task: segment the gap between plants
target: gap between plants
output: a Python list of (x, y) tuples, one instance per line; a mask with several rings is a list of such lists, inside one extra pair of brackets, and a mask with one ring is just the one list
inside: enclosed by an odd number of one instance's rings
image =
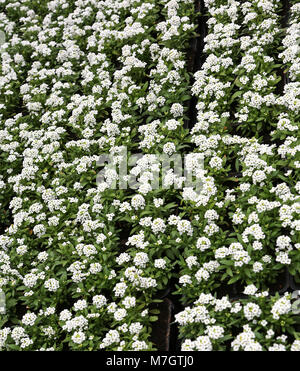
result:
[[(158, 298), (163, 301), (157, 306), (160, 310), (159, 318), (152, 326), (152, 332), (151, 336), (152, 340), (157, 347), (159, 351), (168, 351), (175, 352), (180, 350), (180, 342), (178, 338), (179, 332), (178, 326), (174, 322), (176, 314), (185, 308), (180, 302), (179, 297), (173, 294), (176, 290), (175, 285), (178, 282), (176, 276), (179, 272), (179, 268), (174, 271), (175, 276), (171, 279), (168, 286), (165, 291), (162, 292)], [(204, 39), (207, 33), (207, 16), (204, 15), (204, 0), (195, 0), (194, 5), (195, 13), (197, 13), (196, 20), (197, 20), (196, 35), (190, 42), (190, 47), (187, 53), (187, 69), (190, 74), (190, 86), (192, 86), (194, 82), (194, 73), (200, 69), (205, 60), (205, 56), (202, 54), (204, 46)], [(197, 111), (196, 107), (197, 103), (197, 97), (193, 96), (187, 101), (187, 114), (188, 118), (184, 123), (184, 127), (190, 130), (196, 124), (197, 118)]]

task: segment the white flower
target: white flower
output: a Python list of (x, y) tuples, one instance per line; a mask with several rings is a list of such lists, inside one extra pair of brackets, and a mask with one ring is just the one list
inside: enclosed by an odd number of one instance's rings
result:
[(157, 234), (160, 232), (164, 232), (166, 228), (165, 222), (160, 218), (157, 218), (153, 220), (151, 224), (151, 228), (154, 233)]
[(148, 346), (146, 342), (144, 341), (139, 341), (137, 340), (132, 343), (132, 349), (135, 351), (140, 351), (148, 349)]
[(30, 274), (26, 274), (23, 279), (23, 284), (28, 287), (34, 287), (36, 285), (38, 278), (38, 276), (37, 275), (33, 273), (28, 273)]
[(60, 313), (59, 320), (62, 321), (66, 321), (70, 319), (71, 319), (72, 315), (70, 311), (66, 309), (64, 310)]
[(93, 298), (93, 305), (94, 305), (98, 308), (100, 308), (105, 305), (106, 305), (107, 301), (108, 300), (104, 297), (106, 296), (100, 295), (95, 295)]
[(136, 299), (137, 298), (128, 296), (123, 299), (122, 303), (126, 309), (128, 309), (132, 307), (135, 307), (136, 301)]
[(212, 343), (211, 342), (208, 336), (198, 336), (194, 342), (194, 345), (197, 351), (212, 351), (213, 349)]
[(289, 313), (291, 309), (291, 305), (290, 298), (289, 300), (286, 294), (285, 296), (277, 300), (273, 305), (271, 309), (271, 312), (274, 319), (279, 319), (281, 315)]
[(81, 331), (76, 331), (72, 336), (72, 338), (71, 338), (73, 342), (77, 344), (81, 344), (86, 338), (85, 334)]
[(291, 349), (289, 350), (294, 351), (300, 351), (300, 340), (295, 340), (291, 346)]
[(147, 263), (148, 263), (149, 259), (149, 258), (147, 254), (143, 252), (140, 252), (136, 254), (133, 260), (135, 265), (138, 267), (145, 268)]
[(37, 316), (33, 313), (29, 313), (25, 314), (22, 318), (22, 322), (24, 325), (33, 326), (37, 318)]
[(249, 320), (253, 320), (255, 317), (259, 317), (261, 314), (262, 313), (260, 308), (257, 304), (253, 303), (249, 303), (244, 306), (244, 313), (245, 317)]
[(181, 116), (182, 116), (183, 112), (183, 107), (182, 105), (178, 103), (174, 103), (171, 107), (170, 113), (171, 112), (175, 118)]
[(208, 326), (206, 332), (209, 338), (214, 339), (218, 339), (222, 337), (224, 333), (224, 328), (223, 328), (220, 326)]
[(116, 321), (121, 321), (127, 314), (127, 313), (126, 309), (122, 308), (118, 309), (114, 312), (114, 317)]
[(198, 238), (196, 246), (196, 247), (201, 250), (199, 251), (204, 251), (210, 248), (211, 244), (210, 240), (208, 238), (204, 237), (199, 237), (201, 238)]
[(254, 295), (257, 291), (258, 290), (255, 285), (251, 284), (252, 285), (248, 285), (247, 288), (246, 286), (243, 292), (244, 294), (249, 295)]
[(143, 327), (141, 323), (137, 322), (132, 323), (129, 327), (129, 330), (131, 334), (139, 334)]
[(45, 288), (52, 292), (58, 291), (56, 290), (60, 287), (59, 285), (59, 281), (55, 279), (48, 279), (44, 284)]
[(79, 311), (84, 309), (87, 308), (87, 301), (83, 299), (84, 300), (78, 300), (78, 301), (74, 303), (74, 309), (75, 311)]
[(157, 268), (164, 269), (166, 266), (166, 261), (163, 259), (155, 259), (154, 262), (154, 267)]

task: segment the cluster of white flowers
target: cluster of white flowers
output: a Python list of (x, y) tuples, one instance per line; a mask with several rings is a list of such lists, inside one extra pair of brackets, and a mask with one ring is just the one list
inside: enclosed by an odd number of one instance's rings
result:
[[(188, 306), (185, 310), (175, 315), (175, 320), (179, 325), (182, 332), (188, 335), (189, 329), (193, 329), (193, 334), (198, 334), (192, 338), (186, 336), (181, 346), (181, 350), (185, 351), (200, 350), (228, 350), (226, 343), (230, 340), (230, 349), (234, 351), (244, 350), (245, 351), (253, 351), (290, 350), (295, 351), (299, 349), (299, 340), (295, 340), (291, 343), (287, 345), (287, 335), (283, 334), (285, 322), (288, 318), (288, 314), (290, 307), (290, 298), (289, 293), (279, 299), (274, 298), (270, 301), (268, 295), (263, 292), (256, 293), (257, 290), (254, 285), (249, 285), (245, 290), (245, 294), (249, 295), (249, 299), (244, 299), (229, 301), (227, 297), (217, 299), (210, 294), (201, 294), (192, 307)], [(242, 331), (237, 335), (233, 335), (235, 323), (238, 323)], [(272, 324), (272, 329), (268, 325), (268, 321), (260, 318), (263, 312)], [(274, 313), (280, 314), (283, 321), (275, 321)], [(227, 322), (230, 316), (230, 326)], [(274, 337), (275, 333), (280, 335)]]
[[(119, 349), (142, 350), (153, 349), (144, 325), (149, 325), (149, 317), (145, 315), (149, 301), (144, 298), (159, 289), (172, 266), (168, 254), (171, 249), (166, 243), (164, 235), (168, 227), (167, 216), (159, 215), (166, 201), (164, 196), (148, 196), (152, 190), (152, 172), (158, 169), (156, 158), (148, 152), (157, 148), (161, 154), (172, 155), (177, 149), (178, 136), (183, 135), (189, 80), (186, 68), (188, 42), (194, 29), (193, 0), (147, 1), (138, 0), (112, 1), (80, 0), (72, 4), (64, 0), (47, 0), (42, 3), (4, 0), (1, 4), (0, 17), (0, 31), (5, 33), (5, 43), (0, 46), (0, 141), (1, 163), (7, 164), (0, 169), (0, 191), (1, 221), (5, 221), (0, 233), (0, 287), (5, 292), (10, 292), (13, 286), (18, 288), (18, 298), (12, 300), (12, 306), (19, 304), (31, 312), (11, 320), (16, 326), (1, 334), (1, 347), (11, 342), (23, 349), (62, 349), (63, 343), (58, 346), (55, 339), (65, 337), (70, 349)], [(131, 152), (138, 148), (145, 153), (132, 167), (127, 178), (109, 166), (105, 166), (102, 179), (98, 182), (97, 174), (101, 153), (112, 154), (116, 166), (122, 162), (124, 145)], [(141, 184), (134, 194), (125, 192), (119, 194), (109, 189), (117, 182), (125, 181), (130, 184), (135, 176)], [(181, 217), (176, 225), (177, 238), (191, 237), (194, 231), (190, 219)], [(164, 181), (181, 184), (182, 180), (169, 173)], [(45, 307), (57, 308), (58, 302), (62, 312), (46, 315)], [(23, 327), (27, 333), (18, 337), (15, 330)], [(38, 322), (40, 330), (34, 333), (30, 328)], [(123, 325), (129, 329), (123, 333), (117, 329)], [(155, 216), (149, 211), (149, 207), (157, 210)], [(107, 333), (95, 329), (111, 328)], [(149, 254), (154, 245), (157, 252)], [(3, 220), (2, 210), (8, 210)]]
[(275, 302), (271, 309), (272, 315), (274, 319), (279, 319), (280, 317), (280, 315), (288, 313), (291, 309), (291, 302), (289, 298), (288, 299), (289, 294), (288, 293), (282, 298), (281, 298)]
[(284, 49), (278, 56), (282, 59), (284, 63), (289, 65), (289, 77), (292, 81), (296, 81), (299, 79), (300, 63), (299, 37), (300, 17), (300, 4), (296, 1), (292, 1), (290, 11), (288, 22), (288, 27), (286, 31), (286, 35), (282, 42)]
[[(216, 1), (205, 0), (205, 10), (208, 15), (207, 30), (204, 40), (204, 60), (199, 70), (195, 72), (192, 93), (197, 99), (197, 116), (195, 125), (190, 130), (191, 140), (196, 146), (194, 152), (203, 156), (204, 170), (197, 172), (202, 184), (201, 192), (185, 191), (183, 197), (192, 210), (194, 231), (197, 242), (191, 241), (184, 251), (185, 261), (180, 261), (181, 270), (179, 279), (180, 293), (189, 307), (177, 315), (177, 321), (182, 327), (183, 341), (182, 350), (196, 350), (195, 339), (188, 339), (189, 323), (196, 323), (195, 308), (199, 292), (213, 292), (222, 285), (221, 293), (225, 284), (248, 283), (243, 294), (255, 296), (258, 290), (263, 290), (280, 277), (278, 273), (291, 266), (291, 271), (298, 271), (299, 241), (299, 144), (297, 138), (299, 131), (299, 79), (300, 63), (299, 34), (300, 8), (298, 2), (291, 0), (290, 12), (286, 15), (288, 26), (282, 33), (282, 2), (275, 0), (245, 2), (233, 0)], [(232, 343), (233, 350), (274, 350), (283, 348), (283, 344), (261, 345), (252, 330), (245, 328)], [(227, 304), (232, 313), (243, 313), (245, 323), (259, 322), (265, 315), (264, 309), (259, 302), (250, 301), (244, 306)], [(291, 303), (286, 299), (280, 299), (270, 312), (274, 320), (280, 320), (280, 315), (289, 313)], [(214, 258), (216, 263), (213, 274), (203, 267), (207, 264), (211, 264)], [(203, 338), (210, 332), (201, 326), (198, 334)], [(211, 339), (214, 351), (219, 349)], [(207, 182), (210, 192), (205, 193)], [(272, 268), (276, 264), (277, 271)]]

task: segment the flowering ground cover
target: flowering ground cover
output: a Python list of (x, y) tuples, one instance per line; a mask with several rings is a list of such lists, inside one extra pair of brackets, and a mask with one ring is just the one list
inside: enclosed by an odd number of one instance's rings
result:
[[(0, 317), (0, 350), (157, 350), (152, 331), (160, 315), (158, 305), (166, 295), (175, 303), (172, 327), (179, 328), (180, 350), (300, 350), (299, 316), (294, 295), (300, 287), (299, 180), (300, 53), (299, 49), (300, 1), (259, 0), (245, 1), (225, 0), (101, 0), (56, 0), (50, 1), (0, 0), (0, 30), (5, 39), (0, 47), (0, 288), (4, 305)], [(160, 171), (161, 159), (171, 159), (175, 166), (164, 173)], [(135, 158), (126, 173), (122, 173), (124, 158)], [(181, 174), (179, 162), (184, 158), (185, 172)], [(103, 155), (109, 155), (113, 163), (105, 164)], [(188, 182), (189, 173), (194, 182)]]

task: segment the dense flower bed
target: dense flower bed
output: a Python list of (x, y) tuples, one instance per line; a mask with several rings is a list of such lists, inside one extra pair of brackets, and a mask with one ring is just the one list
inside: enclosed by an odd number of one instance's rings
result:
[[(285, 317), (290, 311), (290, 297), (286, 296), (286, 304), (282, 305), (271, 296), (270, 287), (276, 292), (280, 289), (280, 282), (286, 268), (294, 275), (299, 275), (299, 189), (299, 136), (300, 83), (296, 82), (299, 57), (298, 35), (295, 30), (299, 28), (299, 3), (291, 7), (291, 23), (283, 39), (280, 24), (281, 1), (255, 1), (251, 2), (221, 1), (215, 2), (207, 0), (206, 4), (209, 15), (205, 49), (207, 58), (200, 71), (196, 72), (193, 93), (199, 98), (197, 123), (191, 131), (193, 141), (197, 147), (196, 151), (204, 154), (208, 165), (204, 180), (210, 179), (211, 191), (195, 198), (191, 192), (186, 198), (200, 222), (199, 239), (185, 248), (178, 288), (184, 303), (195, 303), (177, 315), (177, 321), (181, 327), (181, 334), (185, 339), (181, 349), (223, 349), (231, 345), (233, 350), (266, 350), (299, 349), (299, 340), (295, 340), (294, 327), (285, 325), (290, 321), (295, 324), (293, 316)], [(233, 284), (237, 293), (253, 294), (258, 290), (263, 291), (258, 298), (243, 299), (233, 305), (224, 295), (222, 299), (208, 298), (203, 294), (218, 292), (219, 296), (226, 294), (223, 286)], [(282, 92), (277, 85), (281, 79), (279, 67), (287, 70), (294, 82), (286, 83)], [(219, 309), (209, 310), (202, 304), (215, 305), (215, 301)], [(253, 316), (247, 314), (246, 308), (253, 306)], [(264, 330), (272, 331), (272, 336), (265, 337)], [(210, 336), (212, 330), (218, 324), (214, 338)], [(193, 332), (188, 326), (193, 322)], [(229, 190), (227, 181), (232, 181)], [(270, 318), (270, 307), (274, 314)], [(237, 333), (244, 328), (244, 333)]]
[[(280, 280), (287, 270), (296, 278), (300, 275), (299, 212), (299, 122), (300, 98), (298, 33), (300, 18), (299, 4), (292, 0), (288, 27), (283, 31), (280, 0), (257, 0), (250, 2), (230, 0), (204, 0), (208, 31), (204, 41), (205, 62), (194, 75), (193, 86), (187, 66), (189, 43), (195, 34), (196, 17), (193, 0), (82, 0), (26, 1), (1, 0), (0, 5), (0, 29), (6, 35), (6, 42), (1, 47), (0, 90), (0, 288), (6, 295), (6, 313), (0, 316), (0, 350), (152, 350), (151, 328), (159, 313), (155, 306), (160, 300), (159, 294), (175, 278), (177, 298), (186, 308), (175, 315), (175, 324), (179, 326), (183, 350), (300, 350), (290, 294), (278, 295)], [(186, 165), (202, 185), (200, 194), (191, 187), (183, 187), (184, 177), (172, 170), (161, 180), (163, 186), (156, 188), (151, 181), (158, 166), (156, 155), (186, 155)], [(111, 154), (117, 166), (124, 158), (124, 147), (129, 155), (137, 153), (143, 154), (129, 172), (140, 180), (138, 188), (113, 188), (114, 183), (129, 180), (108, 167), (100, 181), (96, 182), (102, 152)], [(188, 103), (192, 95), (198, 99), (196, 124), (189, 128)], [(240, 297), (229, 297), (231, 287)]]

